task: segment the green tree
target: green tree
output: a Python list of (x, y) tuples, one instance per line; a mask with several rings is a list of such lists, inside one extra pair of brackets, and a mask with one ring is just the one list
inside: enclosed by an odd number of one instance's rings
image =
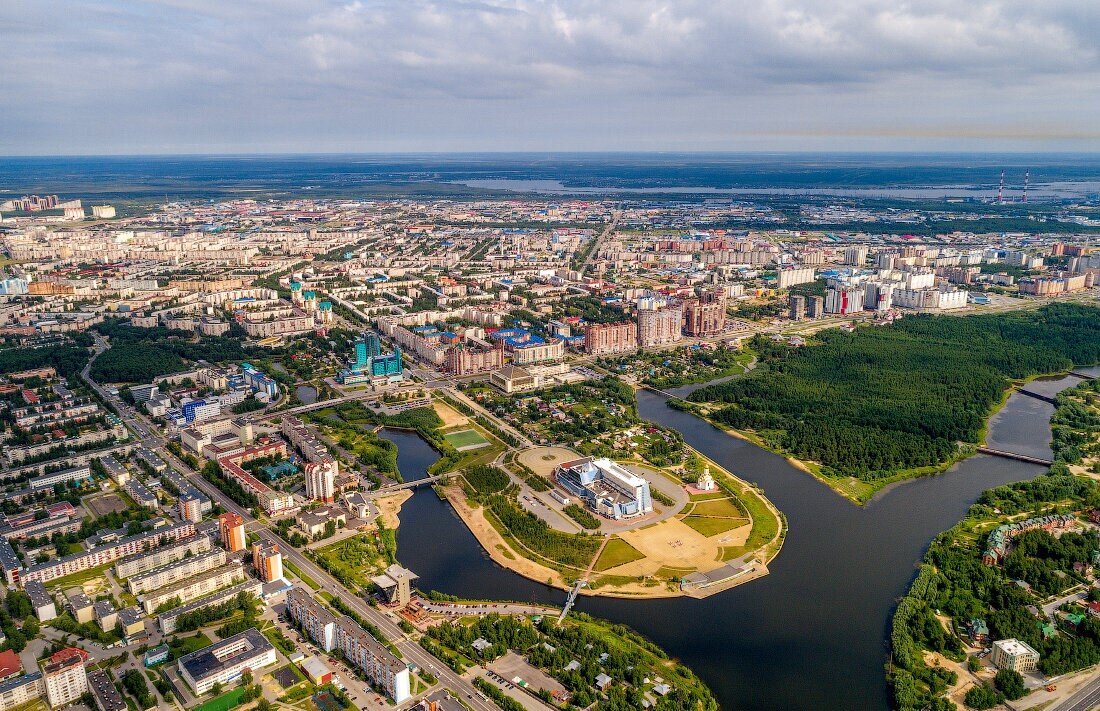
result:
[(1002, 669), (997, 672), (994, 681), (996, 688), (1009, 700), (1016, 700), (1022, 698), (1027, 692), (1022, 675), (1014, 670)]

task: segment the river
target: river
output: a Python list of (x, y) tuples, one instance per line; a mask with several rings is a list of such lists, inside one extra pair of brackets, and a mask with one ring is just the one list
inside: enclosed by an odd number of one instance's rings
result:
[[(637, 601), (581, 597), (576, 609), (632, 626), (688, 665), (709, 685), (723, 709), (887, 709), (884, 674), (890, 619), (898, 598), (903, 595), (931, 538), (958, 522), (975, 498), (987, 488), (1033, 477), (1045, 470), (1035, 465), (980, 454), (962, 461), (944, 474), (910, 481), (883, 491), (861, 509), (778, 456), (723, 433), (690, 414), (668, 408), (662, 397), (643, 391), (638, 393), (641, 416), (681, 432), (686, 442), (746, 480), (760, 484), (771, 501), (788, 516), (789, 530), (783, 550), (770, 566), (771, 575), (703, 600), (685, 599)], [(399, 560), (420, 576), (419, 587), (469, 598), (539, 601), (561, 605), (566, 593), (528, 580), (493, 563), (448, 505), (427, 489), (419, 491), (403, 506), (397, 539)], [(1049, 458), (1051, 404), (1015, 393), (990, 423), (989, 444), (995, 448)], [(407, 480), (420, 477), (438, 456), (423, 440), (411, 433), (388, 432), (383, 435), (399, 445), (399, 467)], [(1031, 383), (1029, 389), (1050, 394), (1081, 381), (1067, 376)]]

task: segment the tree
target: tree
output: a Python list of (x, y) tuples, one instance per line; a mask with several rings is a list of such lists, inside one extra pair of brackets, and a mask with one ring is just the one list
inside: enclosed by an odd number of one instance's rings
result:
[(968, 690), (964, 698), (964, 701), (968, 707), (981, 711), (993, 708), (1003, 701), (1003, 696), (992, 687), (986, 684), (981, 684), (975, 686)]
[(210, 694), (215, 697), (221, 694), (223, 686), (221, 682), (215, 682), (212, 686), (210, 690)]
[(1001, 669), (995, 676), (994, 683), (997, 689), (1009, 700), (1016, 700), (1022, 698), (1027, 692), (1022, 675), (1015, 671), (1007, 669)]
[(25, 637), (30, 638), (34, 638), (39, 634), (40, 628), (39, 621), (33, 617), (27, 617), (24, 623), (22, 630)]

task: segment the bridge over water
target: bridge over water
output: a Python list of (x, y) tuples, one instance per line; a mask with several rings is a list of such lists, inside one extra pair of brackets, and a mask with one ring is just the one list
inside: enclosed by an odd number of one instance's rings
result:
[(984, 446), (977, 447), (978, 453), (1010, 459), (1045, 466), (1051, 466), (1054, 462), (1051, 460), (1018, 453), (995, 449)]

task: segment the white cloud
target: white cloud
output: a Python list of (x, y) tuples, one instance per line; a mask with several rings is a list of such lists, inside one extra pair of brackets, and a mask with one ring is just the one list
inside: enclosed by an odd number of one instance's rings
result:
[[(363, 0), (332, 2), (309, 0), (174, 0), (72, 4), (51, 0), (9, 0), (9, 24), (0, 27), (0, 67), (4, 67), (7, 126), (0, 136), (0, 152), (30, 152), (58, 147), (96, 153), (91, 137), (107, 150), (127, 150), (127, 146), (216, 144), (306, 150), (314, 143), (345, 149), (398, 148), (681, 147), (719, 148), (739, 136), (758, 141), (769, 132), (876, 136), (886, 128), (919, 136), (933, 132), (999, 135), (1030, 120), (1045, 133), (1088, 134), (1100, 104), (1095, 87), (1100, 85), (1100, 4), (1085, 0), (975, 0)], [(115, 135), (123, 119), (135, 127), (126, 135)]]

